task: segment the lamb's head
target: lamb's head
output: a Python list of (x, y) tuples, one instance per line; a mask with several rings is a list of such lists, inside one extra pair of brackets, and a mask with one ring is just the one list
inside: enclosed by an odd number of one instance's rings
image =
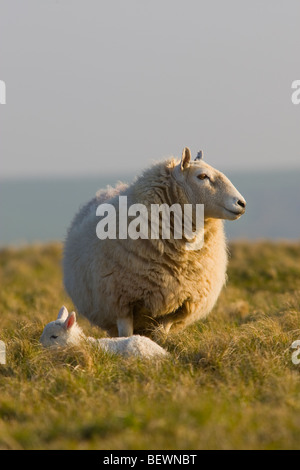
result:
[(68, 313), (68, 310), (63, 306), (60, 310), (58, 315), (57, 320), (53, 321), (46, 325), (41, 336), (40, 340), (41, 344), (45, 347), (62, 347), (70, 345), (77, 345), (82, 339), (84, 335), (81, 329), (78, 325), (76, 321), (76, 316), (75, 312)]
[(203, 155), (201, 150), (194, 161), (191, 160), (191, 153), (189, 148), (185, 148), (182, 154), (182, 158), (179, 164), (174, 168), (173, 173), (177, 182), (183, 189), (190, 204), (204, 204), (204, 212), (205, 218), (210, 218), (234, 220), (239, 218), (245, 211), (246, 201), (226, 176), (203, 161)]

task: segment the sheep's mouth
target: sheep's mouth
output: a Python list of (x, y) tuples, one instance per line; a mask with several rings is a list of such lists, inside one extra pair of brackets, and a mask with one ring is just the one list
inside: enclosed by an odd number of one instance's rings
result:
[(239, 215), (243, 214), (243, 211), (233, 211), (226, 209), (226, 211), (230, 212), (230, 213), (235, 215)]
[(230, 210), (226, 208), (223, 209), (227, 212), (225, 213), (227, 213), (231, 215), (231, 217), (234, 216), (234, 219), (237, 219), (245, 213), (245, 210), (244, 209), (240, 211), (236, 211)]

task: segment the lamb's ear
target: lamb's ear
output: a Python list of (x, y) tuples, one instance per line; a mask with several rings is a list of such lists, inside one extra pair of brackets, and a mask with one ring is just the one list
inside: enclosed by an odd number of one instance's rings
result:
[(68, 316), (68, 311), (66, 307), (64, 306), (63, 305), (58, 314), (57, 320), (58, 319), (60, 319), (65, 320)]
[(76, 320), (76, 316), (75, 312), (71, 312), (68, 316), (64, 323), (64, 327), (67, 331), (68, 330), (75, 324)]
[(182, 171), (190, 166), (191, 156), (191, 152), (189, 148), (187, 147), (186, 146), (183, 150), (182, 154), (181, 165), (180, 163), (181, 169)]

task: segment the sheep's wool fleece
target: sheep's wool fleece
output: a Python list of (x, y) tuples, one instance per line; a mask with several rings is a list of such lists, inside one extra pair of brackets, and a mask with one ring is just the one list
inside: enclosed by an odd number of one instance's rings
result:
[(189, 203), (184, 190), (172, 180), (170, 171), (179, 162), (172, 158), (148, 169), (130, 186), (120, 183), (115, 187), (99, 191), (94, 199), (81, 209), (74, 219), (67, 235), (64, 254), (64, 281), (66, 290), (72, 299), (79, 313), (83, 315), (113, 336), (117, 335), (116, 324), (118, 319), (132, 312), (133, 317), (134, 333), (150, 335), (153, 329), (170, 324), (172, 331), (180, 329), (196, 320), (204, 318), (212, 309), (219, 295), (226, 278), (227, 253), (223, 225), (223, 221), (219, 219), (209, 219), (205, 221), (204, 246), (198, 251), (186, 250), (184, 240), (118, 239), (98, 240), (96, 233), (96, 226), (99, 220), (96, 216), (96, 209), (103, 201), (115, 205), (118, 221), (118, 195), (128, 196), (128, 205), (141, 202), (150, 210), (151, 204)]

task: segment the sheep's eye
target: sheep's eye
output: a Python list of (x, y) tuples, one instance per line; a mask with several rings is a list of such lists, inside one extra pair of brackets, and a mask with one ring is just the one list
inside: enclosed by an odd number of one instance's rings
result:
[(49, 337), (51, 338), (49, 339), (55, 339), (59, 336), (53, 335)]
[(198, 179), (203, 180), (208, 178), (208, 175), (203, 173), (201, 175), (200, 173), (197, 177)]

